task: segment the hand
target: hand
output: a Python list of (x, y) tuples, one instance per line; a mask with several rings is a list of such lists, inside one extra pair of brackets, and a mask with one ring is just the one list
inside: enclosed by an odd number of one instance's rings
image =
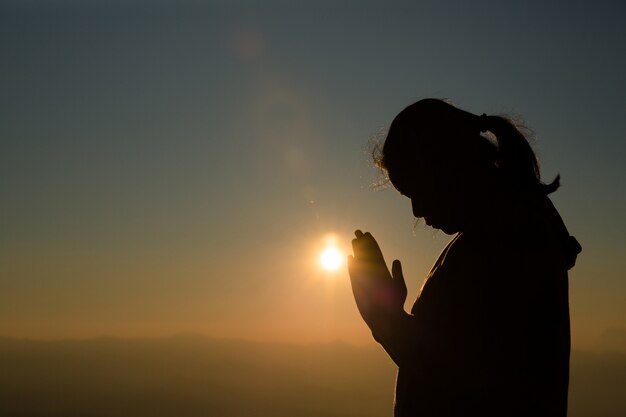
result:
[(360, 313), (370, 329), (387, 316), (402, 313), (407, 294), (407, 290), (399, 260), (395, 260), (392, 265), (392, 273), (390, 274), (385, 263), (382, 253), (376, 241), (369, 232), (364, 234), (359, 229), (355, 233), (356, 238), (352, 240), (354, 256), (348, 256), (348, 268), (355, 300)]

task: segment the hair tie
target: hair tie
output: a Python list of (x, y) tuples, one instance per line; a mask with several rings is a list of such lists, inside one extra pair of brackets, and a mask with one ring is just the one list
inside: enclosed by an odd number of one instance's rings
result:
[(479, 122), (478, 124), (480, 133), (481, 132), (485, 132), (489, 130), (487, 127), (487, 120), (488, 116), (484, 113), (483, 114), (479, 116)]

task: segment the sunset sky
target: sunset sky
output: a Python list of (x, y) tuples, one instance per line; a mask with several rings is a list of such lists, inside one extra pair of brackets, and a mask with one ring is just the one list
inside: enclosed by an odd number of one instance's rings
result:
[[(161, 336), (187, 332), (251, 339), (307, 342), (339, 339), (356, 343), (373, 343), (353, 304), (346, 267), (332, 273), (320, 268), (319, 257), (329, 239), (347, 256), (354, 229), (370, 230), (378, 240), (389, 262), (401, 258), (409, 287), (409, 309), (428, 270), (450, 237), (413, 221), (409, 201), (393, 190), (372, 187), (380, 178), (369, 157), (370, 143), (403, 107), (422, 97), (448, 98), (461, 108), (479, 114), (504, 113), (518, 117), (535, 133), (545, 181), (561, 173), (563, 187), (551, 196), (571, 232), (584, 246), (575, 268), (569, 273), (573, 347), (583, 349), (626, 349), (626, 3), (622, 1), (399, 1), (208, 1), (0, 0), (0, 336), (54, 339), (111, 336)], [(529, 276), (518, 291), (530, 291), (538, 284)]]

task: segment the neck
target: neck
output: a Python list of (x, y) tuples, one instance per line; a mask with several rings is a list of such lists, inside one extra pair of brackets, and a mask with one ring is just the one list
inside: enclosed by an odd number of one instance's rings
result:
[(499, 186), (495, 181), (487, 181), (474, 192), (468, 200), (468, 205), (465, 218), (463, 222), (464, 226), (461, 231), (483, 228), (510, 216), (511, 214), (507, 208), (510, 207), (509, 201), (511, 201), (512, 193)]

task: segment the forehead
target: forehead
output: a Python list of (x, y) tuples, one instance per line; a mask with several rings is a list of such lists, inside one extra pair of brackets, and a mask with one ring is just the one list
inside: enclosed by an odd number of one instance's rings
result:
[(427, 166), (415, 163), (409, 166), (389, 168), (387, 172), (389, 180), (396, 190), (408, 197), (415, 197), (418, 193), (422, 195), (431, 193), (436, 187), (438, 179), (438, 175), (437, 171)]
[(457, 136), (448, 129), (435, 129), (430, 125), (417, 125), (413, 123), (401, 123), (391, 125), (382, 150), (384, 163), (387, 168), (395, 170), (404, 170), (414, 172), (421, 170), (426, 171), (446, 158), (446, 154), (452, 151), (451, 146)]

